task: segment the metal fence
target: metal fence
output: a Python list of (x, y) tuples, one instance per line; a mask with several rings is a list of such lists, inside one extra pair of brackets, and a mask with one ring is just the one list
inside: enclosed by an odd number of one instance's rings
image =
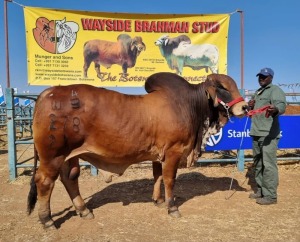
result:
[[(7, 131), (8, 160), (9, 166), (9, 179), (12, 180), (16, 179), (18, 174), (17, 169), (22, 168), (33, 167), (32, 163), (27, 162), (34, 159), (34, 154), (32, 154), (32, 157), (25, 160), (19, 161), (17, 157), (17, 146), (21, 144), (33, 144), (33, 138), (32, 125), (34, 105), (38, 95), (36, 94), (20, 94), (14, 93), (14, 89), (10, 88), (7, 88), (5, 93), (6, 99), (6, 105), (5, 110), (3, 110), (4, 115), (3, 123), (6, 123)], [(14, 101), (16, 97), (23, 99), (29, 99), (33, 101), (31, 106), (15, 106)], [(80, 166), (90, 166), (92, 175), (97, 175), (97, 169), (89, 163), (85, 162), (80, 162)]]
[[(9, 171), (9, 179), (12, 180), (16, 179), (18, 174), (17, 169), (22, 168), (33, 167), (33, 163), (28, 163), (28, 161), (33, 159), (34, 154), (32, 154), (32, 157), (22, 161), (17, 160), (17, 146), (21, 144), (33, 144), (32, 131), (32, 123), (34, 104), (37, 98), (38, 94), (16, 94), (12, 88), (7, 88), (5, 93), (6, 97), (6, 106), (0, 106), (0, 128), (6, 128), (7, 134), (8, 155)], [(229, 163), (236, 163), (239, 171), (243, 171), (245, 161), (250, 161), (253, 159), (245, 156), (244, 150), (237, 150), (235, 155), (230, 155), (227, 151), (223, 151), (223, 154), (219, 155), (222, 151), (216, 152), (216, 154), (218, 153), (215, 158), (211, 159), (200, 158), (197, 163), (204, 163), (213, 162), (220, 163), (224, 162)], [(15, 97), (22, 99), (29, 99), (33, 101), (31, 106), (22, 106), (15, 107), (14, 102)], [(91, 167), (91, 172), (93, 176), (98, 174), (98, 169), (86, 162), (81, 162), (80, 165), (83, 166), (87, 166)], [(279, 159), (283, 160), (291, 160), (300, 159), (299, 157), (285, 157)]]

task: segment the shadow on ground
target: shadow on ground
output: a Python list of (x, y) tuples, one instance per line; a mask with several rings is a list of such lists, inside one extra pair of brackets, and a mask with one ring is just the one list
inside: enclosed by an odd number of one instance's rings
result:
[[(122, 182), (113, 184), (85, 199), (88, 201), (86, 205), (89, 209), (93, 210), (110, 203), (117, 203), (121, 202), (124, 206), (134, 203), (152, 203), (153, 179), (141, 179), (126, 182)], [(229, 177), (209, 177), (197, 172), (190, 172), (192, 173), (182, 174), (177, 177), (174, 193), (176, 198), (176, 202), (179, 207), (186, 202), (195, 197), (200, 196), (204, 196), (217, 191), (227, 191), (232, 181), (232, 189), (236, 191), (246, 191), (246, 189), (240, 186), (236, 180)], [(67, 212), (64, 216), (57, 219), (55, 223), (58, 228), (73, 216), (76, 216), (76, 211), (70, 211), (74, 209), (71, 206), (58, 213), (53, 214), (53, 218), (58, 217)]]

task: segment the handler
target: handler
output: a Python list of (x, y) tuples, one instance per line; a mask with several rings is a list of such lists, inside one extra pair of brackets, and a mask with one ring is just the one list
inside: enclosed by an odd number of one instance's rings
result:
[(277, 204), (277, 190), (279, 177), (278, 176), (277, 157), (276, 155), (278, 147), (278, 143), (281, 136), (280, 131), (279, 116), (285, 112), (286, 106), (286, 100), (285, 93), (278, 86), (271, 84), (274, 76), (274, 71), (270, 68), (264, 68), (255, 76), (258, 76), (258, 81), (261, 87), (256, 91), (253, 98), (249, 102), (250, 109), (258, 109), (264, 106), (269, 105), (269, 106), (265, 113), (253, 115), (251, 124), (250, 135), (253, 140), (253, 153), (255, 172), (255, 179), (257, 187), (256, 193), (251, 193), (248, 198), (255, 199), (257, 204), (264, 205)]

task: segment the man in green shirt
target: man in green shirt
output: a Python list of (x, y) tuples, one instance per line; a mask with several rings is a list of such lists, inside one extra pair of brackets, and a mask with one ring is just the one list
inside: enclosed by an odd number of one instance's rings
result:
[(257, 74), (258, 78), (258, 81), (261, 87), (256, 91), (253, 98), (249, 102), (249, 109), (256, 109), (269, 105), (266, 111), (252, 116), (250, 135), (253, 140), (253, 154), (255, 170), (255, 179), (257, 187), (256, 193), (251, 193), (248, 198), (256, 199), (256, 202), (261, 205), (277, 204), (278, 171), (276, 154), (278, 147), (278, 142), (281, 136), (279, 121), (279, 116), (285, 112), (286, 106), (286, 99), (285, 94), (278, 86), (271, 84), (274, 76), (274, 71), (270, 68), (264, 68)]

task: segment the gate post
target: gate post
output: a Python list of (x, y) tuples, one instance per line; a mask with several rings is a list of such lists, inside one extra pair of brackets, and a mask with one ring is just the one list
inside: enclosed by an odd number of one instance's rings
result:
[(91, 173), (93, 176), (97, 176), (98, 174), (98, 170), (95, 166), (91, 165), (91, 167), (90, 165)]
[(237, 167), (238, 165), (238, 171), (243, 172), (244, 170), (245, 157), (244, 156), (244, 150), (238, 150), (238, 155), (237, 159), (238, 157), (238, 162)]
[(16, 147), (15, 143), (16, 137), (15, 127), (14, 116), (14, 89), (12, 88), (6, 88), (6, 94), (5, 92), (6, 98), (6, 106), (7, 122), (7, 126), (8, 146), (8, 154), (9, 172), (9, 176), (10, 180), (12, 180), (16, 179), (17, 175), (16, 160), (17, 162), (16, 151)]

